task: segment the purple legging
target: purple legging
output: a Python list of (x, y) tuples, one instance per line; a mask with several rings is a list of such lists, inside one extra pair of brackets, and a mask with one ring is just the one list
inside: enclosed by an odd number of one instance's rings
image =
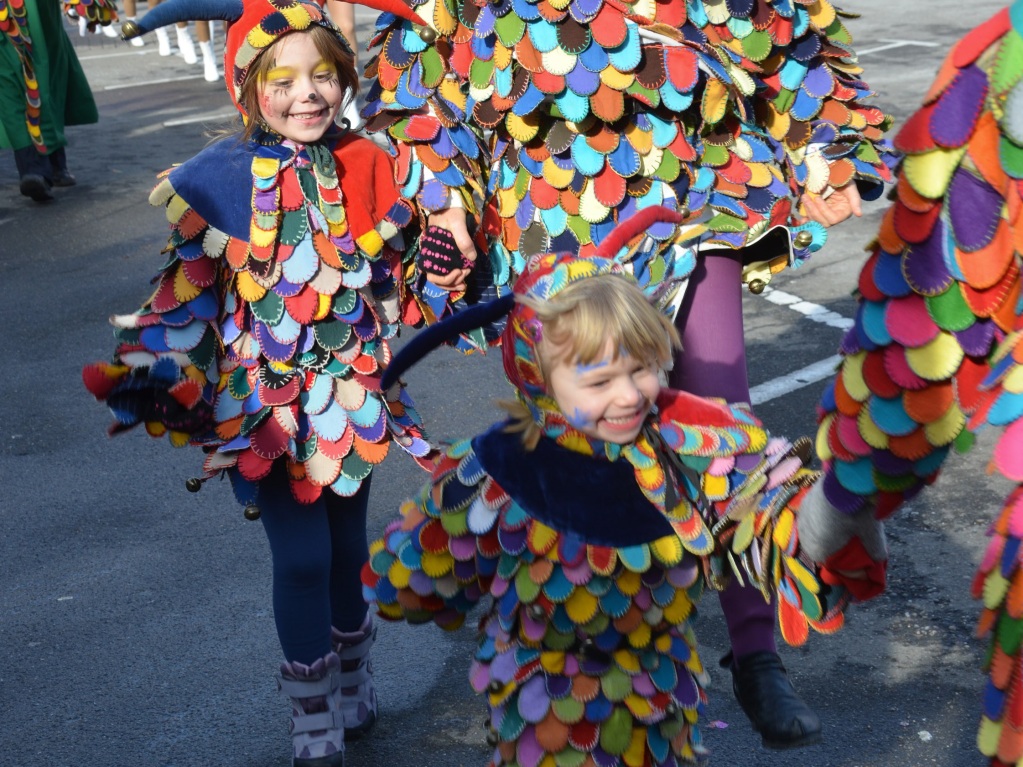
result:
[(370, 477), (365, 478), (358, 492), (350, 498), (342, 498), (327, 489), (316, 503), (309, 505), (299, 504), (291, 494), (283, 466), (278, 464), (259, 485), (260, 516), (271, 548), (273, 577), (273, 609), (279, 640), (286, 660), (309, 664), (331, 651), (330, 630), (332, 624), (345, 633), (358, 630), (366, 614), (367, 606), (363, 599), (360, 575), (362, 567), (368, 559), (366, 524)]
[[(722, 250), (702, 252), (691, 278), (675, 322), (681, 336), (683, 347), (669, 379), (670, 386), (698, 395), (722, 398), (730, 402), (750, 402), (742, 313), (741, 252)], [(775, 604), (767, 603), (757, 588), (739, 586), (735, 580), (719, 595), (734, 657), (738, 659), (758, 651), (776, 651), (774, 624)]]

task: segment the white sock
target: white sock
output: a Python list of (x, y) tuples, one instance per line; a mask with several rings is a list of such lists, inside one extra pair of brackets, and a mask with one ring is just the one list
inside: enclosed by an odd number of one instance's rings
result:
[(87, 22), (84, 16), (78, 16), (78, 30), (81, 37), (85, 37), (87, 30)]
[(162, 27), (155, 29), (155, 33), (158, 41), (158, 51), (160, 56), (169, 56), (173, 53), (170, 44), (169, 36), (166, 29)]
[[(141, 47), (145, 45), (143, 37), (141, 35), (133, 38), (129, 41), (131, 45), (137, 47)], [(125, 21), (136, 21), (135, 17), (126, 17)]]
[(177, 35), (177, 42), (181, 54), (186, 63), (191, 64), (197, 63), (198, 59), (192, 38), (187, 28), (176, 27)]
[(218, 71), (216, 57), (213, 50), (212, 41), (199, 41), (199, 47), (202, 54), (204, 69), (204, 79), (209, 82), (214, 82), (218, 80), (220, 76)]

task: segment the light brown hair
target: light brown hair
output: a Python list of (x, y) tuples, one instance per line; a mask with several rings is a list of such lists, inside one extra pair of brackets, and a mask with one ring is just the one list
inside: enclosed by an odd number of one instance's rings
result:
[[(623, 354), (664, 367), (671, 361), (673, 349), (682, 347), (678, 333), (669, 318), (652, 306), (638, 286), (624, 275), (607, 274), (580, 280), (568, 286), (547, 302), (517, 295), (516, 300), (531, 307), (542, 324), (542, 339), (536, 348), (537, 360), (543, 380), (548, 380), (553, 364), (562, 359), (585, 365), (597, 362), (604, 354), (610, 341), (614, 361)], [(507, 431), (521, 432), (527, 449), (534, 448), (542, 433), (526, 406), (517, 401), (503, 401), (498, 403), (513, 419)]]
[[(359, 80), (353, 57), (342, 42), (338, 38), (338, 34), (320, 25), (314, 24), (307, 29), (288, 34), (310, 34), (317, 49), (323, 60), (335, 68), (342, 91), (353, 98), (358, 89)], [(240, 90), (240, 103), (248, 117), (241, 135), (243, 141), (250, 140), (261, 118), (259, 102), (259, 91), (277, 62), (273, 53), (280, 41), (287, 36), (282, 36), (277, 42), (261, 51), (249, 68)]]

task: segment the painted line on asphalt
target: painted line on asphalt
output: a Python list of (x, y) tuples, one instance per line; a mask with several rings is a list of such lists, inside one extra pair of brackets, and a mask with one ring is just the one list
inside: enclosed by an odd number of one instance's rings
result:
[(108, 85), (103, 88), (108, 91), (139, 87), (145, 87), (157, 84), (203, 79), (204, 75), (202, 74), (165, 78), (121, 84)]
[(143, 56), (158, 52), (155, 50), (133, 50), (114, 53), (98, 54), (94, 55), (82, 56), (77, 57), (79, 61), (86, 61), (133, 56)]
[(238, 113), (234, 108), (226, 111), (225, 110), (169, 120), (163, 122), (163, 127), (171, 127), (206, 122), (222, 122), (236, 117)]
[[(831, 377), (843, 357), (834, 355), (795, 371), (750, 388), (751, 404), (756, 405), (764, 403), (825, 379)], [(809, 320), (841, 330), (846, 330), (854, 326), (854, 321), (828, 309), (823, 306), (806, 301), (793, 294), (767, 287), (760, 296), (766, 300), (777, 305), (793, 310)]]
[(812, 321), (846, 331), (854, 325), (854, 321), (828, 309), (823, 306), (806, 301), (795, 295), (779, 290), (766, 287), (761, 297), (774, 304), (788, 308), (801, 314)]
[(828, 378), (834, 375), (836, 367), (842, 360), (841, 355), (835, 355), (788, 374), (752, 387), (750, 391), (750, 401), (753, 406), (758, 405), (788, 394), (799, 389)]
[(922, 41), (879, 38), (879, 41), (886, 44), (856, 51), (858, 57), (906, 46), (937, 47), (941, 44), (939, 43)]

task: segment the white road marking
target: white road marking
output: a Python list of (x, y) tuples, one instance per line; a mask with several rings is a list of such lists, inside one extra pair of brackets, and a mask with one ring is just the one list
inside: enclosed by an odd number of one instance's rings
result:
[(788, 394), (796, 390), (828, 378), (834, 375), (836, 367), (842, 360), (841, 355), (835, 355), (793, 372), (752, 387), (750, 391), (751, 405), (758, 405)]
[(236, 117), (238, 113), (233, 107), (232, 109), (179, 118), (168, 120), (163, 123), (163, 127), (171, 127), (191, 124), (203, 122), (221, 122)]
[(158, 52), (154, 49), (146, 51), (140, 50), (127, 51), (115, 53), (100, 54), (84, 56), (78, 56), (79, 61), (88, 61), (129, 56), (143, 56)]
[(813, 321), (843, 330), (847, 330), (854, 325), (854, 321), (824, 307), (804, 300), (795, 295), (767, 287), (761, 295), (767, 300), (777, 305), (784, 306), (803, 315)]
[(156, 79), (152, 80), (110, 85), (105, 86), (104, 90), (108, 91), (138, 87), (145, 87), (157, 84), (201, 79), (204, 76), (201, 74)]
[[(796, 371), (765, 382), (750, 389), (751, 405), (758, 405), (788, 394), (799, 389), (826, 379), (834, 375), (837, 366), (842, 360), (841, 355), (834, 355)], [(760, 296), (777, 305), (786, 307), (801, 314), (807, 319), (839, 329), (845, 330), (854, 326), (854, 321), (824, 307), (804, 300), (792, 294), (768, 287)]]
[(857, 56), (862, 56), (871, 54), (900, 47), (908, 46), (939, 47), (939, 43), (910, 40), (892, 39), (888, 39), (880, 38), (879, 40), (886, 44), (870, 48), (863, 49), (857, 51)]

